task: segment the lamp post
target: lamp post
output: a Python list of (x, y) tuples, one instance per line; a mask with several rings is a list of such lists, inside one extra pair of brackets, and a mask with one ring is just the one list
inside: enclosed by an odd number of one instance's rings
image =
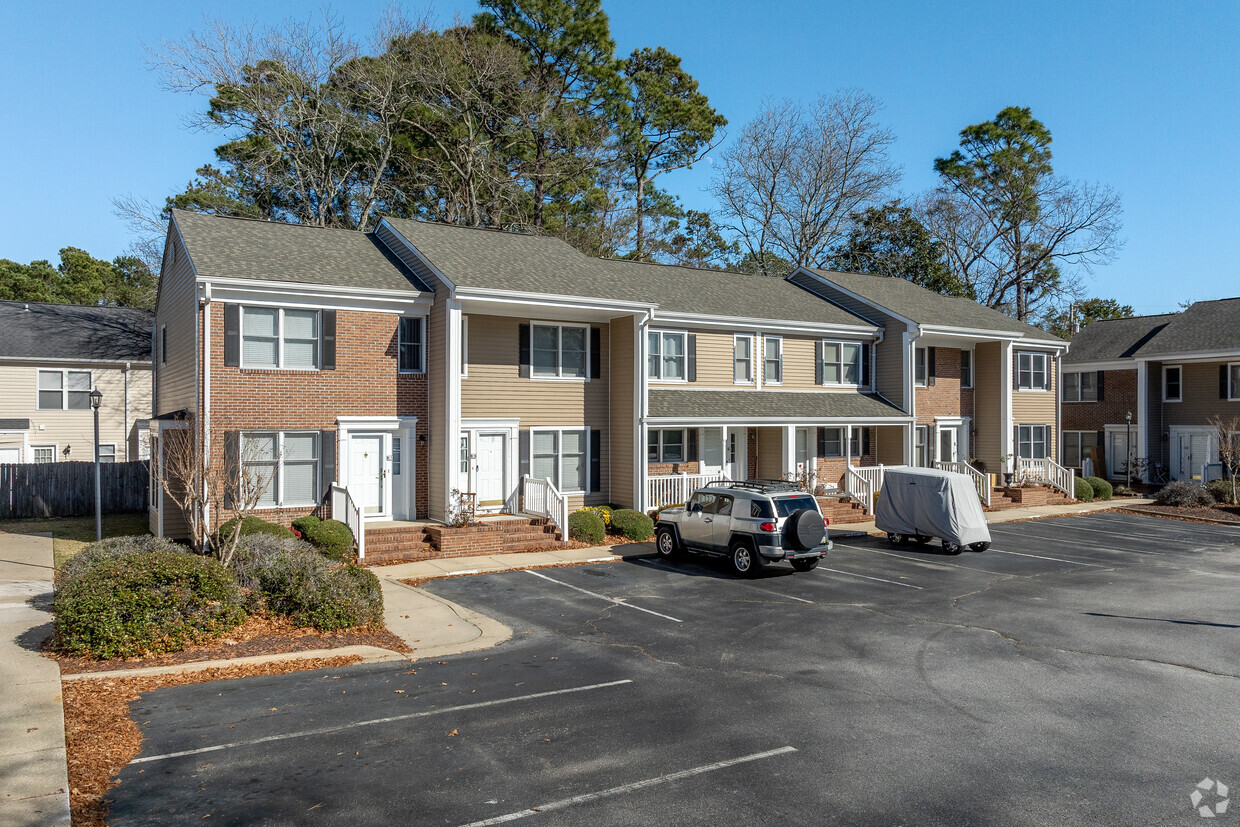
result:
[(97, 388), (90, 392), (90, 403), (93, 411), (94, 425), (94, 454), (95, 476), (95, 499), (96, 537), (97, 541), (102, 539), (101, 514), (101, 475), (99, 449), (99, 411), (102, 401), (103, 395)]
[(1131, 489), (1131, 459), (1132, 455), (1131, 444), (1131, 432), (1132, 412), (1128, 411), (1125, 416), (1126, 422), (1126, 434), (1125, 449), (1126, 453), (1124, 465), (1126, 472), (1126, 487)]

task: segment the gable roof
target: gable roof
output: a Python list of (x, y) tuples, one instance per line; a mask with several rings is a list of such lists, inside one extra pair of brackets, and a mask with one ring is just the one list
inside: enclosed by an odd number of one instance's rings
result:
[(662, 312), (702, 314), (710, 316), (792, 321), (826, 325), (873, 327), (869, 322), (823, 301), (806, 301), (805, 291), (782, 279), (733, 272), (589, 257), (558, 238), (401, 219), (387, 218), (387, 222), (410, 244), (426, 257), (437, 270), (459, 287), (526, 293), (580, 297), (653, 305)]
[(1070, 350), (1064, 360), (1066, 364), (1119, 360), (1132, 357), (1145, 345), (1160, 335), (1161, 331), (1180, 314), (1161, 314), (1117, 319), (1103, 319), (1092, 321), (1072, 338)]
[(880, 421), (892, 419), (907, 420), (908, 415), (890, 402), (874, 394), (807, 391), (803, 392), (748, 390), (704, 390), (651, 387), (649, 391), (649, 416), (659, 418), (677, 418), (785, 419), (808, 420), (845, 418)]
[(430, 292), (429, 288), (390, 250), (372, 234), (351, 230), (252, 219), (216, 216), (174, 209), (173, 217), (197, 276), (271, 281), (412, 292)]
[(968, 298), (945, 296), (917, 285), (905, 279), (880, 275), (853, 273), (811, 268), (802, 268), (881, 308), (919, 324), (1014, 334), (1027, 338), (1056, 342), (1062, 341), (1052, 334), (999, 312)]
[(1168, 356), (1212, 352), (1240, 352), (1240, 296), (1226, 299), (1196, 302), (1180, 314), (1171, 314), (1169, 321), (1159, 332), (1136, 351), (1138, 357)]
[(65, 360), (69, 359), (150, 362), (154, 316), (150, 311), (140, 309), (28, 302), (0, 301), (0, 358), (47, 359)]

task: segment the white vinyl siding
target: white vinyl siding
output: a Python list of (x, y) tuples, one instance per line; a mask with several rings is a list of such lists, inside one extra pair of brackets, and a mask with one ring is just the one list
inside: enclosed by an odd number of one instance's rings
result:
[(244, 306), (241, 310), (241, 334), (242, 366), (246, 368), (308, 370), (319, 368), (319, 346), (320, 328), (318, 311)]

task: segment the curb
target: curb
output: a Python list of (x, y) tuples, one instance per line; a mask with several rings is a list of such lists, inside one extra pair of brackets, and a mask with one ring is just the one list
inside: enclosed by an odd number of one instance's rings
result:
[(163, 666), (67, 674), (61, 676), (62, 681), (98, 679), (110, 679), (204, 671), (210, 669), (257, 664), (336, 657), (361, 656), (361, 663), (371, 663), (412, 660), (416, 657), (373, 646), (358, 645), (327, 649), (318, 649), (268, 655), (245, 656), (240, 658), (199, 661)]

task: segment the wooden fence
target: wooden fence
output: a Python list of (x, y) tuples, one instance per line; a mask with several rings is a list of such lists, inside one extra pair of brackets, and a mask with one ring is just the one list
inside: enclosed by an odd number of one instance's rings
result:
[[(93, 515), (95, 510), (94, 462), (56, 462), (43, 464), (0, 464), (0, 519), (28, 517), (65, 517)], [(101, 500), (103, 513), (139, 512), (148, 509), (149, 479), (147, 461), (101, 464)]]

